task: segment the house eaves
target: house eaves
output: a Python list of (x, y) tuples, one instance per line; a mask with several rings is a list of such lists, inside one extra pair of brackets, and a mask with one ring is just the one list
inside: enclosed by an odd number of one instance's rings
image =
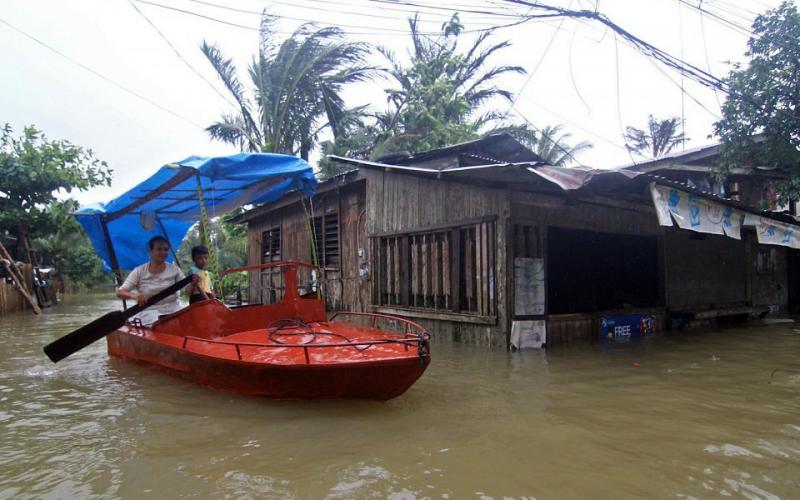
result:
[[(230, 222), (237, 223), (245, 223), (266, 213), (301, 201), (307, 195), (296, 191), (287, 194), (277, 201), (255, 207), (232, 218)], [(363, 176), (357, 168), (336, 175), (318, 184), (314, 197), (330, 191), (364, 180)]]

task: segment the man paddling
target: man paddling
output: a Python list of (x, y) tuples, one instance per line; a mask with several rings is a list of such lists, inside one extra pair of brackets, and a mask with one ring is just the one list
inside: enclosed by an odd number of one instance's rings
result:
[[(135, 300), (139, 305), (143, 305), (149, 297), (183, 279), (184, 275), (180, 268), (176, 264), (166, 261), (170, 250), (170, 242), (162, 236), (155, 236), (148, 241), (150, 261), (133, 269), (124, 282), (117, 290), (116, 294), (118, 298)], [(174, 313), (180, 309), (179, 292), (175, 292), (146, 310), (136, 315), (143, 325), (148, 326), (157, 320), (158, 316)], [(197, 282), (199, 278), (195, 275), (193, 279), (193, 283)]]

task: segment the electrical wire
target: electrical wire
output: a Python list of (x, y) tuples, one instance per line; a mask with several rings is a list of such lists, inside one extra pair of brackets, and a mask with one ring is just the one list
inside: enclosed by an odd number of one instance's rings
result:
[[(677, 4), (678, 11), (679, 25), (680, 51), (680, 59), (684, 61), (684, 43), (682, 15), (681, 4), (679, 0)], [(685, 126), (685, 93), (684, 89), (685, 77), (683, 71), (680, 75), (681, 105), (681, 126)], [(685, 150), (686, 139), (684, 133), (682, 140), (682, 149)]]
[(619, 63), (618, 38), (616, 33), (614, 34), (615, 50), (615, 61), (616, 83), (616, 98), (618, 122), (620, 128), (620, 132), (624, 142), (625, 142), (629, 157), (633, 165), (637, 164), (630, 149), (628, 148), (621, 116), (620, 93), (620, 76)]
[(457, 11), (475, 14), (481, 14), (506, 17), (519, 17), (512, 14), (502, 14), (495, 12), (482, 10), (460, 9), (454, 9), (450, 7), (445, 7), (437, 5), (425, 5), (414, 2), (401, 0), (367, 0), (371, 2), (383, 4), (398, 5), (400, 4), (415, 7), (434, 10), (447, 11), (453, 13)]
[[(261, 17), (264, 12), (242, 9), (240, 9), (201, 0), (188, 0), (188, 1), (220, 9), (253, 15)], [(317, 23), (319, 22), (311, 19), (288, 16), (280, 14), (270, 14), (272, 17), (289, 20), (297, 21), (305, 23)], [(374, 26), (370, 26), (356, 25), (336, 23), (335, 26), (341, 28), (370, 29), (374, 29)], [(400, 33), (404, 35), (408, 35), (408, 30), (406, 29), (380, 28), (381, 31)], [(420, 34), (427, 35), (436, 35), (440, 33), (436, 32), (420, 32)], [(332, 23), (323, 23), (327, 25)]]
[(697, 98), (683, 88), (680, 83), (676, 81), (660, 66), (656, 62), (651, 59), (647, 58), (647, 61), (668, 80), (674, 85), (682, 91), (682, 93), (688, 97), (698, 105), (702, 109), (705, 111), (716, 120), (721, 119), (720, 115), (711, 110), (707, 107)]
[[(449, 14), (441, 13), (437, 11), (424, 11), (420, 12), (419, 9), (413, 9), (394, 8), (384, 5), (380, 5), (370, 6), (364, 5), (365, 10), (372, 8), (377, 9), (381, 12), (395, 12), (412, 15), (418, 12), (427, 16), (438, 17), (443, 20), (447, 20), (451, 18), (454, 11), (449, 9)], [(294, 0), (318, 4), (333, 6), (338, 5), (349, 7), (353, 7), (356, 5), (352, 1), (344, 2), (339, 2), (332, 0)], [(490, 16), (472, 15), (471, 17), (475, 19), (497, 19), (497, 13)], [(317, 10), (325, 10), (317, 6), (312, 7), (308, 6), (300, 6), (300, 8), (311, 8)], [(275, 4), (287, 5), (285, 0), (272, 2)], [(339, 12), (346, 13), (346, 11), (341, 11), (337, 10), (332, 12)], [(369, 3), (370, 0), (364, 0)], [(393, 19), (397, 19), (396, 15)]]
[[(557, 28), (554, 32), (533, 70), (529, 73), (528, 77), (516, 94), (503, 116), (507, 116), (511, 109), (515, 104), (518, 97), (524, 90), (530, 82), (543, 62), (554, 42), (566, 18), (562, 17)], [(573, 4), (571, 0), (570, 5)]]
[(748, 29), (715, 13), (709, 11), (691, 3), (685, 0), (678, 0), (678, 2), (687, 6), (697, 11), (710, 17), (719, 23), (741, 34), (748, 36), (752, 36), (752, 32)]
[(542, 4), (525, 0), (504, 0), (507, 2), (527, 6), (532, 6), (547, 12), (558, 13), (566, 17), (588, 19), (597, 21), (609, 27), (619, 36), (625, 39), (636, 47), (642, 53), (657, 60), (663, 64), (683, 73), (688, 77), (705, 86), (717, 88), (722, 91), (728, 93), (729, 89), (725, 81), (711, 74), (664, 51), (629, 32), (609, 19), (603, 14), (585, 10), (577, 11)]
[(522, 95), (521, 99), (541, 108), (545, 111), (557, 117), (562, 121), (575, 127), (609, 144), (610, 145), (622, 150), (626, 150), (626, 147), (604, 136), (590, 130), (580, 125), (576, 122), (567, 118), (564, 116), (552, 110), (539, 102)]
[[(394, 21), (398, 21), (398, 16), (394, 15), (387, 15), (381, 14), (386, 11), (408, 14), (413, 14), (413, 11), (380, 7), (380, 14), (373, 11), (368, 13), (351, 10), (347, 10), (327, 8), (317, 5), (305, 5), (301, 3), (292, 3), (286, 0), (270, 2), (269, 6), (281, 6), (299, 9), (305, 9), (315, 11), (332, 12), (338, 14), (345, 14), (376, 19), (388, 19)], [(497, 16), (488, 17), (478, 16), (470, 16), (469, 25), (477, 25), (490, 26), (495, 24), (497, 20)], [(304, 0), (308, 2), (315, 2), (325, 5), (344, 5), (352, 7), (354, 3), (340, 3), (328, 1), (316, 0)], [(451, 17), (444, 14), (436, 13), (428, 13), (432, 17), (437, 17), (449, 19)], [(419, 22), (441, 24), (441, 20), (420, 19)], [(477, 19), (491, 19), (495, 22), (476, 22)], [(199, 1), (197, 3), (208, 3)], [(244, 12), (253, 12), (244, 10)]]
[(568, 157), (572, 159), (577, 165), (584, 168), (588, 168), (578, 160), (571, 152), (566, 149), (549, 135), (535, 125), (520, 111), (516, 107), (512, 105), (511, 109), (531, 127), (564, 153)]
[[(134, 1), (189, 15), (238, 28), (253, 31), (259, 31), (259, 28), (238, 24), (189, 10), (174, 7), (146, 0), (132, 0)], [(376, 31), (355, 32), (347, 30), (349, 35), (384, 36), (408, 36), (408, 29), (376, 28), (370, 26), (348, 25), (325, 23), (318, 23), (340, 28), (373, 29)], [(463, 30), (462, 33), (473, 33), (490, 32), (499, 29), (506, 28), (522, 24), (528, 22), (533, 19), (547, 19), (559, 16), (550, 14), (538, 16), (531, 16), (525, 19), (521, 19), (502, 25), (494, 25), (488, 28), (471, 29)], [(262, 15), (262, 13), (255, 11), (243, 11), (243, 9), (235, 9), (225, 6), (213, 4), (209, 2), (199, 2), (199, 0), (188, 0), (223, 9), (233, 10), (250, 14)], [(278, 15), (272, 15), (274, 17), (304, 22), (316, 22), (307, 19)], [(438, 35), (438, 32), (418, 32), (424, 35)], [(289, 34), (289, 32), (276, 31), (276, 33)]]
[[(260, 32), (259, 28), (234, 23), (198, 13), (161, 4), (144, 0), (134, 0), (137, 2), (146, 4), (166, 9), (201, 18), (229, 26), (251, 31)], [(282, 34), (289, 34), (289, 32), (278, 32)]]
[(239, 106), (228, 97), (224, 95), (202, 74), (187, 61), (165, 35), (135, 4), (132, 0), (128, 0), (130, 4), (137, 13), (149, 24), (172, 50), (179, 59), (194, 73), (199, 77), (222, 99), (235, 108), (239, 109)]
[[(710, 73), (711, 71), (710, 62), (708, 52), (707, 40), (706, 36), (705, 27), (705, 15), (701, 11), (700, 16), (700, 22), (704, 53), (707, 69)], [(719, 110), (722, 106), (717, 89), (713, 89), (714, 94)], [(703, 0), (699, 0), (699, 6), (703, 6), (702, 5)]]
[[(566, 18), (562, 17), (548, 44), (543, 52), (536, 65), (526, 80), (515, 95), (508, 107), (501, 118), (506, 118), (512, 109), (536, 131), (543, 137), (552, 143), (556, 147), (565, 153), (565, 154), (579, 165), (583, 166), (575, 157), (574, 155), (558, 142), (547, 134), (541, 129), (537, 127), (520, 112), (515, 106), (516, 102), (543, 62), (562, 26)], [(572, 4), (572, 0), (570, 0), (570, 7)]]
[(579, 99), (586, 109), (587, 114), (591, 114), (591, 109), (584, 99), (577, 85), (575, 78), (573, 64), (572, 60), (573, 50), (574, 41), (577, 33), (578, 26), (576, 25), (573, 31), (573, 35), (570, 40), (570, 44), (569, 49), (568, 58), (570, 73), (570, 78), (575, 92)]
[(69, 56), (32, 35), (18, 28), (7, 21), (0, 18), (0, 22), (22, 35), (88, 72), (105, 81), (113, 85), (127, 93), (157, 108), (162, 111), (171, 115), (199, 129), (204, 131), (205, 127), (196, 123), (189, 119), (169, 109), (146, 97), (128, 88)]

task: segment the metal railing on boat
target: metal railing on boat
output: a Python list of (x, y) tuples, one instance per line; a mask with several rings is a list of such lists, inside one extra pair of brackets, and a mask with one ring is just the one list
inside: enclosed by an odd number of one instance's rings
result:
[[(411, 346), (417, 348), (421, 358), (427, 354), (427, 345), (430, 335), (425, 328), (418, 324), (408, 320), (394, 316), (379, 314), (342, 311), (333, 314), (328, 322), (320, 322), (316, 324), (323, 324), (333, 322), (334, 318), (345, 316), (356, 316), (370, 318), (371, 327), (375, 329), (379, 319), (383, 319), (400, 322), (404, 325), (402, 333), (385, 330), (380, 330), (386, 333), (395, 335), (399, 338), (359, 341), (352, 341), (332, 343), (316, 344), (259, 343), (255, 342), (237, 342), (189, 336), (184, 336), (181, 348), (186, 350), (189, 342), (230, 346), (234, 347), (238, 361), (243, 361), (241, 347), (251, 347), (267, 349), (287, 348), (294, 349), (303, 349), (304, 357), (306, 364), (311, 364), (311, 357), (308, 349), (324, 349), (350, 347), (363, 351), (377, 345), (402, 344), (407, 352)], [(317, 333), (343, 336), (334, 332), (321, 331)]]

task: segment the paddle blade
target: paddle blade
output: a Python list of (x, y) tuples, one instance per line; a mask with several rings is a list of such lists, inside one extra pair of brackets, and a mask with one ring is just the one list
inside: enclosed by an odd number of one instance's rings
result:
[(100, 339), (124, 325), (127, 319), (127, 315), (120, 311), (113, 311), (66, 335), (45, 346), (44, 351), (48, 358), (55, 363)]

